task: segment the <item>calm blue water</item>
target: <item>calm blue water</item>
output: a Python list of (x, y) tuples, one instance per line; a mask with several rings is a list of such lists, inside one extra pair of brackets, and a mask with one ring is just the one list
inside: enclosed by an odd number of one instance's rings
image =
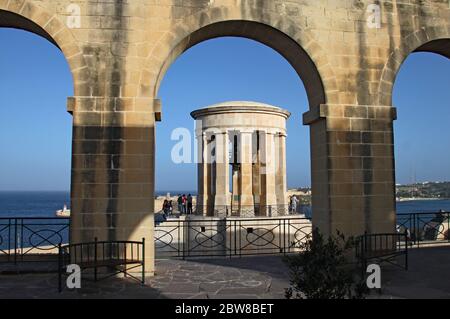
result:
[(450, 200), (419, 200), (417, 201), (413, 201), (397, 202), (397, 214), (408, 213), (437, 212), (443, 210), (450, 213)]
[[(55, 219), (50, 221), (48, 220), (34, 220), (18, 221), (18, 227), (8, 226), (10, 221), (1, 217), (55, 217), (55, 211), (62, 208), (65, 203), (70, 207), (70, 196), (69, 192), (0, 192), (0, 254), (2, 249), (14, 247), (14, 242), (18, 242), (19, 246), (28, 247), (33, 247), (41, 245), (57, 245), (59, 242), (64, 243), (68, 243), (68, 220)], [(397, 212), (400, 214), (404, 213), (435, 212), (442, 210), (450, 212), (450, 200), (440, 200), (438, 201), (417, 201), (401, 202), (397, 203)], [(302, 211), (310, 218), (311, 212), (310, 207), (302, 207)], [(157, 195), (164, 195), (168, 192), (157, 192)], [(183, 192), (171, 192), (172, 195), (180, 193), (190, 193), (182, 191)]]
[[(65, 203), (70, 204), (70, 192), (0, 192), (0, 217), (55, 217), (55, 211), (62, 208)], [(397, 202), (397, 213), (434, 212), (441, 210), (450, 211), (450, 200), (430, 200), (418, 201)], [(195, 192), (183, 191), (169, 192), (173, 195), (180, 193), (190, 193), (195, 194)], [(166, 195), (167, 191), (158, 191), (156, 195)], [(309, 209), (305, 208), (308, 216)]]
[(70, 192), (0, 192), (0, 217), (55, 217), (56, 210), (62, 209), (65, 203), (70, 206)]
[[(55, 217), (55, 212), (60, 209), (62, 209), (65, 203), (70, 208), (70, 192), (3, 192), (0, 191), (0, 217)], [(173, 195), (179, 194), (196, 194), (196, 192), (188, 191), (173, 191), (175, 192), (169, 192)], [(159, 191), (155, 194), (159, 196), (167, 195), (168, 191)]]

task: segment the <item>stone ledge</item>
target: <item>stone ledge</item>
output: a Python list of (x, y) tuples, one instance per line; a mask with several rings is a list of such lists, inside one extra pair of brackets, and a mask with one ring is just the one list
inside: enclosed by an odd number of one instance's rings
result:
[(151, 112), (155, 113), (155, 118), (156, 120), (161, 118), (161, 102), (159, 99), (135, 97), (116, 97), (94, 96), (75, 96), (67, 98), (67, 111), (72, 114), (75, 112), (90, 112), (94, 111), (99, 112), (105, 111), (114, 112)]
[(314, 108), (303, 114), (303, 125), (310, 125), (321, 119), (330, 118), (340, 118), (344, 119), (346, 118), (357, 119), (388, 120), (392, 121), (397, 119), (397, 111), (395, 107), (389, 106), (356, 105), (328, 104), (322, 104)]

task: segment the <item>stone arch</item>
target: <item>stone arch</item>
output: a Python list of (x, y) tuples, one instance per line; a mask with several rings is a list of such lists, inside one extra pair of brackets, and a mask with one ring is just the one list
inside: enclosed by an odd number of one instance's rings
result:
[(197, 44), (210, 39), (227, 36), (243, 37), (257, 41), (266, 45), (277, 51), (289, 62), (299, 75), (305, 86), (307, 93), (310, 107), (330, 102), (327, 94), (337, 90), (336, 78), (328, 62), (327, 55), (313, 38), (309, 32), (302, 29), (290, 19), (277, 13), (267, 11), (256, 15), (240, 11), (232, 15), (227, 8), (218, 7), (202, 11), (192, 15), (172, 27), (170, 31), (163, 35), (148, 56), (140, 78), (140, 96), (150, 96), (157, 97), (159, 86), (167, 70), (175, 59), (188, 49)]
[(6, 4), (0, 1), (0, 27), (14, 28), (28, 31), (43, 37), (59, 48), (62, 52), (69, 66), (72, 76), (74, 87), (74, 96), (81, 96), (86, 95), (85, 91), (86, 85), (82, 85), (89, 77), (89, 70), (82, 51), (79, 47), (72, 33), (66, 25), (60, 21), (56, 13), (52, 13), (29, 1), (20, 2), (6, 1)]
[(398, 73), (401, 67), (410, 54), (417, 52), (429, 52), (439, 54), (450, 59), (450, 28), (444, 26), (440, 27), (431, 27), (422, 29), (411, 33), (403, 39), (402, 44), (391, 53), (383, 69), (379, 85), (378, 94), (378, 105), (392, 105), (392, 97), (395, 81)]

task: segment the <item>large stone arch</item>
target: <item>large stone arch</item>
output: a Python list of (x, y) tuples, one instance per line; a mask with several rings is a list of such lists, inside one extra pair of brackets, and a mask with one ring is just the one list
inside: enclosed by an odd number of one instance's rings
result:
[(383, 69), (379, 85), (378, 94), (378, 105), (392, 105), (392, 97), (394, 84), (401, 67), (410, 54), (417, 52), (429, 52), (442, 55), (450, 59), (450, 25), (448, 26), (430, 27), (421, 29), (411, 33), (403, 39), (401, 45), (392, 51)]
[(175, 59), (188, 49), (197, 44), (210, 39), (227, 36), (234, 36), (248, 38), (264, 44), (277, 51), (289, 62), (299, 75), (305, 86), (308, 96), (310, 107), (333, 102), (328, 100), (329, 93), (337, 90), (336, 78), (328, 62), (327, 55), (315, 40), (309, 31), (301, 29), (296, 23), (287, 17), (274, 12), (266, 11), (256, 16), (252, 13), (238, 10), (234, 11), (224, 7), (216, 7), (201, 11), (188, 17), (173, 26), (170, 31), (162, 36), (146, 58), (145, 66), (140, 76), (140, 96), (144, 97), (152, 96), (157, 97), (159, 86), (167, 70)]
[(79, 47), (71, 31), (58, 17), (56, 13), (52, 13), (37, 5), (29, 1), (20, 2), (18, 1), (0, 2), (0, 27), (14, 28), (28, 31), (43, 37), (52, 43), (60, 49), (65, 57), (70, 69), (72, 75), (74, 88), (74, 96), (81, 96), (85, 94), (86, 85), (82, 84), (89, 80), (89, 70), (82, 51)]

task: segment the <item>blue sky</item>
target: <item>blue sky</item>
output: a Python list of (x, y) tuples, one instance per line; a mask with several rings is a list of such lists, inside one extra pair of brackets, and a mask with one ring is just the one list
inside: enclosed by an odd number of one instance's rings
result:
[[(270, 48), (251, 40), (236, 38), (222, 38), (204, 42), (190, 49), (172, 64), (163, 80), (159, 93), (163, 103), (163, 122), (157, 124), (157, 190), (196, 190), (196, 166), (192, 164), (173, 164), (170, 159), (171, 150), (176, 141), (169, 140), (172, 130), (179, 127), (194, 128), (194, 123), (189, 114), (192, 110), (216, 103), (231, 100), (254, 100), (279, 106), (288, 109), (293, 114), (288, 123), (287, 158), (289, 187), (310, 185), (309, 140), (309, 129), (301, 124), (301, 114), (307, 110), (308, 104), (304, 88), (298, 76), (286, 60)], [(71, 116), (66, 111), (66, 98), (73, 95), (72, 80), (68, 66), (61, 52), (45, 39), (23, 31), (8, 29), (0, 29), (0, 43), (4, 44), (0, 52), (0, 190), (68, 190), (70, 186), (71, 138)], [(403, 183), (411, 182), (415, 175), (418, 181), (435, 180), (450, 180), (450, 133), (447, 129), (450, 118), (450, 61), (438, 55), (417, 53), (409, 57), (398, 76), (394, 93), (394, 103), (398, 110), (399, 119), (395, 123), (397, 182)]]

